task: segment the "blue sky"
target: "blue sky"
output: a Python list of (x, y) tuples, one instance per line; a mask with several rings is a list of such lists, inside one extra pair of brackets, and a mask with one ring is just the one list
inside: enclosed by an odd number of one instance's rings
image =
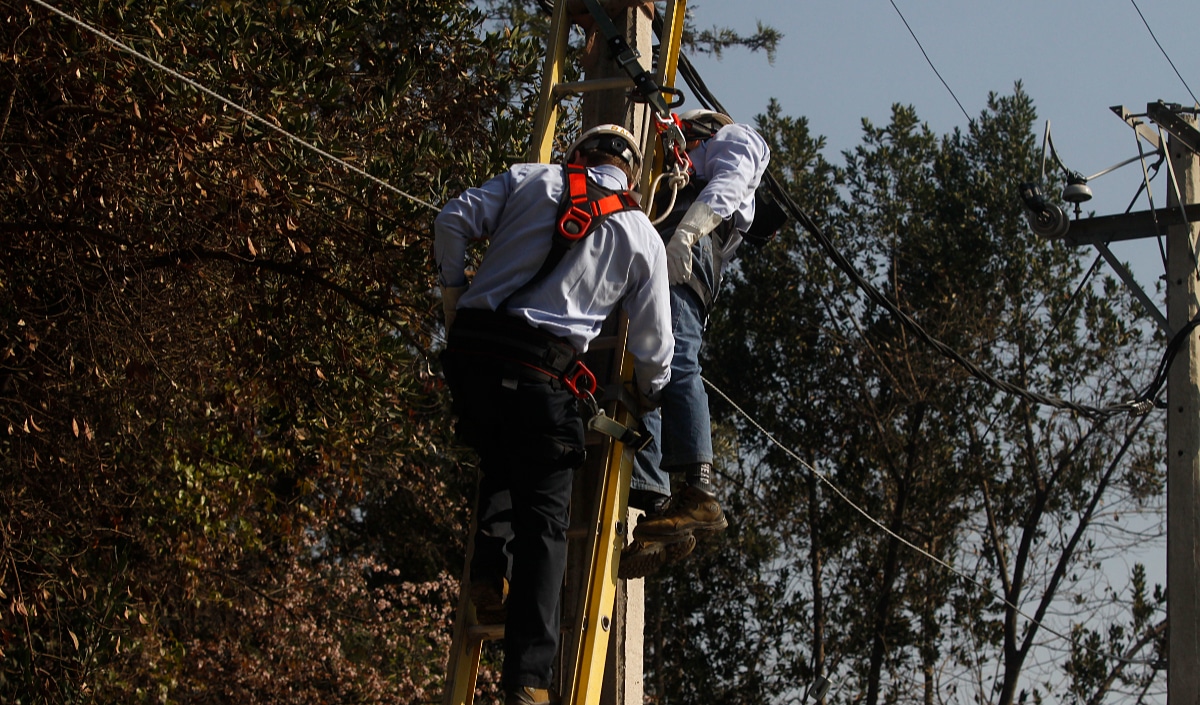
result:
[[(1138, 154), (1133, 132), (1108, 107), (1121, 104), (1138, 114), (1156, 100), (1192, 105), (1192, 93), (1200, 94), (1200, 64), (1193, 49), (1200, 32), (1200, 2), (1190, 0), (1118, 0), (1007, 0), (1000, 2), (933, 0), (894, 0), (896, 5), (954, 95), (944, 86), (889, 0), (700, 0), (688, 3), (698, 27), (726, 26), (748, 34), (759, 20), (785, 33), (773, 64), (763, 55), (732, 49), (720, 59), (691, 56), (710, 88), (737, 120), (749, 120), (764, 110), (770, 97), (779, 99), (785, 114), (808, 117), (812, 133), (827, 137), (826, 159), (841, 164), (841, 152), (860, 143), (862, 118), (886, 125), (893, 103), (910, 104), (938, 135), (968, 126), (962, 108), (973, 118), (985, 108), (989, 91), (1008, 95), (1019, 79), (1039, 110), (1039, 136), (1049, 119), (1055, 147), (1067, 166), (1089, 176)], [(1136, 162), (1091, 182), (1095, 197), (1089, 206), (1098, 216), (1124, 212), (1141, 182), (1141, 170)], [(1150, 239), (1112, 245), (1117, 256), (1129, 262), (1148, 294), (1163, 268), (1156, 243)], [(1152, 185), (1156, 208), (1165, 205), (1165, 171)], [(1182, 76), (1182, 81), (1156, 43), (1155, 36)], [(1144, 195), (1133, 209), (1148, 209)]]

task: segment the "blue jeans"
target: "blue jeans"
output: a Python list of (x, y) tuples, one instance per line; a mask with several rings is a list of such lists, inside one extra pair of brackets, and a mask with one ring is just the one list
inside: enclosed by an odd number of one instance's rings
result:
[[(700, 463), (712, 463), (713, 455), (708, 397), (702, 378), (699, 357), (707, 314), (697, 294), (686, 283), (670, 286), (672, 329), (675, 339), (674, 355), (671, 362), (671, 379), (662, 392), (660, 409), (646, 414), (642, 420), (653, 438), (650, 444), (636, 456), (630, 488), (670, 495), (669, 469)], [(711, 237), (705, 236), (693, 246), (693, 277), (697, 277), (715, 293), (718, 284), (715, 277)]]

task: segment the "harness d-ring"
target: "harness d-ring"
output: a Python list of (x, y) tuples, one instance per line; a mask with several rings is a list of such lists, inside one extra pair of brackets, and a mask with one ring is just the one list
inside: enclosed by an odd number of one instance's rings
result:
[(593, 395), (598, 387), (597, 379), (593, 372), (580, 361), (576, 360), (573, 367), (563, 374), (562, 381), (574, 396), (581, 399)]
[(559, 220), (557, 226), (558, 234), (571, 242), (577, 241), (587, 234), (594, 218), (592, 213), (577, 205), (571, 205)]

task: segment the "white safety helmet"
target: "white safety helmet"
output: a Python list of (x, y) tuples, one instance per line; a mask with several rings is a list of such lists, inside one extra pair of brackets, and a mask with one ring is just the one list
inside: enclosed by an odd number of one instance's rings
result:
[(713, 136), (724, 126), (733, 124), (733, 119), (726, 114), (711, 110), (703, 109), (696, 109), (687, 111), (678, 116), (683, 125), (684, 136), (689, 140), (698, 139), (702, 140)]
[(573, 161), (577, 152), (599, 151), (620, 158), (628, 164), (632, 173), (632, 181), (636, 183), (639, 175), (643, 159), (643, 154), (634, 135), (622, 126), (614, 124), (602, 124), (587, 130), (578, 137), (566, 151), (565, 161), (569, 163)]

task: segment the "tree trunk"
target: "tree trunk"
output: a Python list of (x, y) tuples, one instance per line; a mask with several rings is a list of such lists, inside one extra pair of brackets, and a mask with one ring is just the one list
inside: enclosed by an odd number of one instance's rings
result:
[[(809, 478), (809, 491), (810, 565), (813, 594), (812, 609), (813, 623), (812, 646), (813, 680), (824, 675), (825, 659), (825, 623), (826, 619), (824, 597), (822, 588), (823, 556), (819, 526), (818, 480), (810, 473)], [(822, 698), (819, 702), (823, 705), (826, 699)]]

